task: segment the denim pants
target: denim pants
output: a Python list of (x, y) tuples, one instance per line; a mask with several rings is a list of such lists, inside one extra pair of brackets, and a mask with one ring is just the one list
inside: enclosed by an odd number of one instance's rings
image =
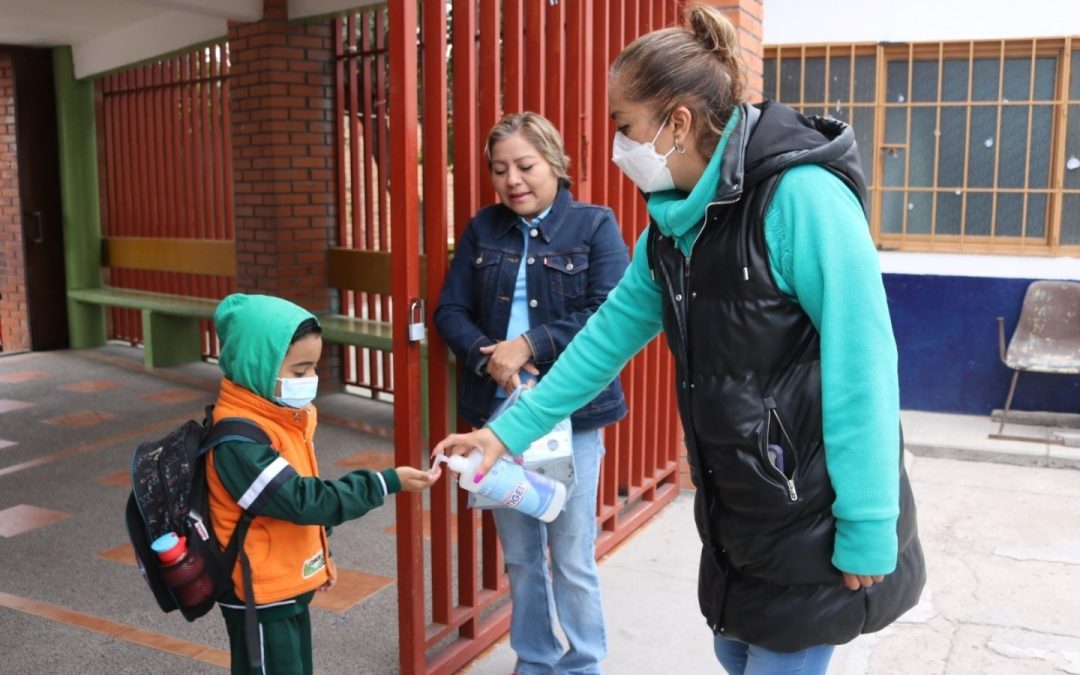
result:
[(789, 653), (772, 651), (764, 648), (716, 635), (714, 639), (714, 650), (718, 660), (729, 675), (825, 675), (834, 649), (834, 645), (820, 645), (797, 652)]
[[(515, 672), (525, 675), (548, 673), (600, 674), (599, 663), (606, 654), (606, 640), (595, 554), (597, 488), (601, 459), (604, 452), (602, 429), (572, 434), (576, 482), (563, 512), (550, 524), (509, 509), (495, 509), (493, 513), (508, 573), (512, 607), (510, 642), (517, 656)], [(566, 650), (553, 632), (556, 616), (569, 643)], [(551, 575), (546, 554), (549, 548), (551, 561)]]

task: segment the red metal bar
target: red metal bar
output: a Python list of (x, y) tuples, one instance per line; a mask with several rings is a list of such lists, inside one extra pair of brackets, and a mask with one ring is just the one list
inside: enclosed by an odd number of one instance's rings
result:
[(586, 3), (591, 14), (587, 14), (587, 24), (584, 32), (589, 44), (584, 51), (588, 56), (589, 60), (586, 67), (590, 74), (592, 83), (590, 105), (591, 115), (586, 126), (590, 131), (589, 177), (591, 197), (592, 202), (610, 204), (608, 197), (609, 138), (611, 134), (607, 98), (606, 94), (608, 62), (604, 56), (607, 52), (608, 30), (608, 2)]
[[(615, 425), (613, 444), (616, 451), (605, 456), (600, 489), (603, 495), (603, 503), (614, 506), (618, 505), (620, 467), (625, 464), (628, 451), (628, 419)], [(611, 63), (623, 45), (623, 17), (621, 0), (611, 0), (608, 4), (608, 13), (606, 25), (602, 25), (597, 21), (596, 30), (606, 32), (607, 59), (603, 72), (604, 83), (607, 76), (607, 64)], [(626, 219), (627, 215), (621, 200), (621, 190), (623, 179), (611, 162), (605, 162), (604, 168), (608, 175), (607, 190), (602, 201), (612, 207), (628, 241), (634, 241), (633, 232)], [(631, 404), (634, 381), (626, 376), (627, 372), (625, 369), (622, 381), (627, 399)], [(614, 530), (617, 524), (617, 513), (602, 524), (605, 530)], [(603, 109), (607, 110), (606, 101)]]
[[(150, 63), (145, 68), (149, 86), (146, 114), (151, 136), (151, 143), (149, 147), (156, 150), (163, 147), (162, 121), (160, 113), (160, 103), (162, 90), (160, 86), (160, 63)], [(150, 180), (153, 186), (152, 192), (146, 196), (150, 201), (151, 220), (147, 224), (155, 229), (156, 234), (167, 236), (166, 223), (164, 216), (165, 193), (162, 186), (164, 170), (160, 155), (156, 153), (149, 158), (150, 172)]]
[[(423, 453), (420, 438), (420, 379), (421, 357), (420, 344), (408, 340), (409, 306), (405, 299), (418, 297), (420, 291), (418, 192), (416, 164), (417, 150), (417, 49), (415, 37), (417, 26), (416, 4), (411, 2), (391, 3), (389, 11), (390, 31), (407, 38), (390, 41), (390, 66), (395, 74), (390, 81), (389, 104), (394, 113), (390, 121), (390, 135), (399, 159), (391, 165), (392, 205), (393, 210), (392, 287), (394, 296), (402, 300), (394, 306), (393, 330), (395, 381), (401, 385), (395, 391), (395, 459), (398, 464), (415, 464)], [(396, 500), (397, 510), (399, 637), (401, 668), (406, 675), (425, 670), (422, 514), (422, 499), (417, 493), (399, 493)]]
[[(355, 241), (355, 235), (349, 237), (350, 230), (347, 215), (348, 194), (346, 176), (346, 135), (345, 108), (345, 48), (343, 30), (349, 30), (350, 35), (355, 34), (355, 14), (350, 14), (347, 19), (336, 19), (333, 23), (335, 59), (335, 84), (334, 113), (336, 142), (335, 146), (335, 166), (337, 170), (336, 190), (335, 194), (336, 228), (338, 245), (343, 247), (352, 246)], [(355, 381), (352, 373), (355, 349), (345, 344), (341, 349), (343, 378), (345, 382)], [(338, 294), (341, 312), (346, 315), (350, 315), (353, 302), (353, 292), (339, 289)], [(355, 91), (356, 78), (351, 69), (348, 81), (350, 90)], [(350, 124), (358, 115), (355, 102), (349, 110)], [(349, 144), (358, 144), (358, 139), (350, 126)], [(354, 216), (352, 226), (355, 230), (359, 225)], [(355, 169), (349, 175), (355, 176)]]
[[(204, 207), (201, 238), (212, 238), (214, 215), (213, 192), (213, 175), (212, 166), (215, 159), (212, 149), (211, 139), (212, 133), (211, 126), (209, 86), (208, 57), (207, 48), (196, 51), (199, 64), (200, 81), (198, 87), (199, 92), (200, 152), (200, 173), (202, 192), (200, 201)], [(195, 282), (189, 288), (197, 289), (193, 294), (199, 297), (207, 297), (211, 295), (210, 280), (206, 275), (190, 275), (188, 283)]]
[(222, 238), (225, 232), (224, 183), (223, 176), (224, 170), (222, 149), (223, 145), (222, 120), (220, 113), (226, 103), (220, 93), (221, 78), (220, 67), (216, 48), (212, 46), (207, 48), (209, 53), (211, 64), (210, 74), (212, 79), (205, 83), (208, 90), (208, 96), (211, 103), (208, 113), (210, 115), (212, 136), (210, 140), (212, 145), (211, 166), (213, 170), (211, 178), (214, 200), (212, 212), (213, 224), (212, 238), (217, 239)]
[[(375, 175), (375, 162), (374, 158), (376, 134), (373, 121), (373, 87), (371, 74), (372, 68), (370, 57), (365, 56), (360, 71), (363, 82), (363, 102), (364, 154), (365, 170), (363, 182), (364, 188), (365, 219), (363, 227), (365, 239), (364, 247), (369, 250), (376, 250), (376, 232), (375, 207), (377, 203), (376, 192), (378, 184)], [(367, 55), (372, 49), (372, 25), (376, 10), (361, 14), (360, 35), (360, 50)], [(367, 376), (366, 381), (373, 390), (379, 386), (378, 375), (380, 360), (376, 352), (364, 349), (367, 356)], [(372, 295), (362, 293), (363, 316), (375, 318), (376, 301)]]
[[(350, 142), (349, 171), (354, 181), (360, 178), (361, 162), (360, 126), (358, 106), (359, 92), (356, 83), (358, 79), (358, 67), (357, 58), (354, 54), (350, 54), (348, 59), (349, 105), (349, 134)], [(352, 224), (352, 242), (358, 241), (362, 235), (362, 200), (354, 199), (351, 206)], [(350, 42), (355, 45), (357, 25), (357, 14), (350, 14), (347, 24), (350, 36)], [(371, 150), (364, 148), (368, 153)]]
[(525, 48), (526, 78), (524, 94), (525, 109), (545, 115), (544, 100), (544, 89), (534, 83), (545, 82), (546, 62), (546, 52), (544, 42), (544, 4), (537, 0), (526, 1), (525, 28)]
[[(224, 52), (223, 93), (224, 98), (222, 110), (223, 118), (223, 125), (226, 132), (226, 137), (223, 141), (223, 156), (227, 168), (224, 174), (225, 179), (226, 211), (226, 231), (225, 235), (227, 239), (235, 240), (235, 225), (234, 176), (231, 134), (232, 130), (231, 109), (231, 72), (228, 42), (223, 45)], [(236, 276), (226, 278), (225, 289), (225, 294), (237, 292), (237, 281)], [(211, 322), (210, 329), (212, 352), (215, 357), (218, 353), (215, 330)]]
[[(123, 118), (121, 124), (126, 133), (122, 136), (124, 144), (124, 177), (123, 184), (126, 188), (128, 195), (127, 211), (124, 218), (116, 224), (115, 234), (130, 235), (129, 226), (137, 219), (137, 193), (139, 189), (134, 165), (133, 144), (132, 133), (137, 134), (134, 123), (131, 98), (125, 95), (122, 101)], [(116, 310), (123, 330), (122, 337), (133, 342), (140, 338), (134, 320), (134, 312), (129, 310)], [(117, 276), (126, 286), (138, 283), (127, 270), (117, 270)], [(132, 74), (129, 70), (122, 73), (121, 82), (126, 94)]]
[[(362, 174), (363, 166), (360, 160), (360, 150), (362, 146), (359, 100), (360, 96), (360, 72), (357, 51), (358, 32), (366, 25), (366, 15), (351, 13), (344, 25), (339, 24), (337, 32), (340, 42), (342, 27), (347, 31), (347, 52), (342, 53), (347, 63), (347, 80), (349, 92), (348, 125), (339, 119), (344, 140), (344, 129), (348, 128), (349, 162), (346, 166), (343, 152), (339, 168), (339, 190), (345, 190), (345, 177), (348, 177), (352, 198), (351, 227), (346, 226), (346, 217), (350, 214), (343, 196), (341, 213), (342, 229), (341, 244), (357, 248), (364, 247), (364, 229), (370, 219), (364, 221), (362, 208), (371, 209), (369, 200), (359, 198), (366, 192), (358, 186), (364, 178)], [(344, 346), (343, 351), (343, 369), (347, 376), (347, 382), (360, 382), (364, 351), (352, 346)], [(345, 314), (356, 316), (362, 294), (348, 290), (341, 292)], [(339, 61), (339, 78), (344, 63)], [(364, 145), (365, 154), (370, 153), (370, 149)], [(366, 118), (363, 124), (365, 131), (368, 126)], [(339, 91), (344, 83), (339, 82)], [(344, 98), (341, 107), (344, 111)], [(369, 356), (368, 363), (373, 363)]]
[[(479, 117), (478, 121), (479, 141), (482, 145), (500, 115), (499, 75), (500, 71), (499, 52), (500, 34), (499, 0), (480, 0), (479, 23)], [(486, 175), (477, 177), (480, 204), (490, 204), (495, 202), (495, 192), (490, 180), (485, 180)], [(486, 174), (486, 159), (481, 159), (481, 173)]]
[(470, 0), (453, 0), (453, 10), (454, 96), (453, 116), (454, 142), (454, 219), (456, 239), (460, 237), (469, 220), (477, 209), (478, 201), (473, 184), (477, 173), (478, 139), (475, 106), (477, 99), (476, 59), (473, 36), (477, 30), (476, 4)]
[(545, 30), (543, 62), (546, 70), (538, 80), (545, 82), (545, 100), (544, 104), (545, 116), (550, 119), (557, 129), (563, 130), (565, 90), (568, 84), (564, 75), (565, 68), (564, 55), (565, 29), (565, 13), (566, 3), (547, 4), (536, 3), (545, 8), (544, 26)]
[[(475, 185), (479, 171), (477, 160), (479, 144), (476, 113), (477, 95), (477, 61), (475, 51), (475, 36), (477, 28), (476, 3), (472, 0), (453, 0), (453, 30), (452, 41), (454, 57), (453, 127), (454, 131), (454, 215), (455, 241), (459, 241), (468, 222), (478, 205), (477, 191)], [(476, 573), (478, 567), (475, 513), (467, 508), (464, 491), (458, 490), (456, 503), (458, 532), (458, 605), (474, 608), (478, 602), (478, 591)], [(460, 637), (472, 639), (478, 634), (477, 627), (470, 614), (470, 620), (460, 628)]]
[(571, 159), (569, 170), (577, 199), (587, 203), (591, 196), (588, 180), (588, 142), (585, 124), (588, 117), (588, 93), (591, 89), (591, 72), (587, 65), (585, 37), (588, 33), (586, 28), (587, 20), (586, 15), (591, 15), (592, 3), (581, 3), (574, 6), (567, 17), (566, 54), (565, 64), (566, 112), (562, 128), (567, 154)]
[[(389, 231), (390, 217), (388, 200), (390, 185), (390, 151), (389, 119), (386, 102), (387, 91), (386, 72), (387, 50), (387, 32), (384, 25), (387, 20), (386, 14), (382, 10), (375, 13), (375, 34), (377, 50), (375, 61), (375, 73), (376, 89), (383, 104), (376, 108), (376, 130), (379, 135), (379, 154), (378, 163), (380, 180), (379, 185), (379, 234), (380, 250), (389, 252), (393, 248)], [(393, 353), (382, 352), (381, 371), (382, 375), (381, 388), (385, 391), (393, 391), (396, 380), (394, 376)], [(393, 299), (385, 296), (380, 298), (380, 320), (387, 321), (392, 315)], [(415, 51), (415, 30), (408, 39)], [(417, 157), (413, 155), (398, 155), (402, 157)]]
[(524, 67), (522, 46), (524, 34), (522, 0), (503, 0), (503, 43), (504, 85), (503, 102), (505, 112), (510, 113), (522, 112), (523, 108)]
[[(424, 0), (422, 29), (423, 43), (422, 89), (424, 93), (423, 110), (423, 200), (424, 246), (427, 263), (427, 315), (425, 319), (428, 326), (429, 439), (441, 439), (452, 430), (452, 422), (449, 418), (449, 361), (446, 347), (434, 326), (433, 316), (436, 306), (430, 299), (438, 297), (447, 268), (448, 238), (447, 218), (448, 198), (446, 176), (448, 160), (447, 139), (448, 106), (446, 61), (447, 43), (447, 17), (445, 0)], [(453, 601), (451, 543), (451, 480), (441, 480), (431, 488), (429, 500), (431, 512), (431, 548), (432, 614), (433, 622), (446, 624), (450, 621)]]

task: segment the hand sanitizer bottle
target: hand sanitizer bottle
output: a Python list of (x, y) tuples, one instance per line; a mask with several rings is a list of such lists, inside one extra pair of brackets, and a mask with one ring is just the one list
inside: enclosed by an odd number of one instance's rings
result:
[(448, 456), (441, 455), (434, 461), (447, 463), (452, 471), (460, 474), (459, 485), (464, 489), (484, 496), (506, 507), (512, 508), (545, 522), (552, 522), (564, 508), (566, 497), (566, 488), (563, 483), (525, 469), (516, 463), (504, 457), (498, 460), (479, 483), (474, 482), (474, 478), (483, 460), (483, 453), (477, 448), (466, 457), (461, 455)]

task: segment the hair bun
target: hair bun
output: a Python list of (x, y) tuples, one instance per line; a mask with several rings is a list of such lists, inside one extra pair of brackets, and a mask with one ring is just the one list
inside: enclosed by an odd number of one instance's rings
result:
[(719, 9), (709, 6), (697, 5), (687, 10), (686, 19), (689, 30), (700, 44), (708, 51), (713, 53), (722, 60), (731, 61), (737, 60), (739, 45), (738, 33), (736, 28)]

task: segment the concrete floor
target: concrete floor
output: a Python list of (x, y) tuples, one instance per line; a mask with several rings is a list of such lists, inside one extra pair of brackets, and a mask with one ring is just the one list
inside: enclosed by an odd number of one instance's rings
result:
[[(97, 350), (0, 356), (0, 673), (221, 673), (228, 660), (220, 617), (210, 615), (192, 624), (157, 610), (131, 562), (122, 521), (127, 467), (133, 445), (196, 415), (213, 399), (218, 370), (208, 363), (149, 372), (140, 368), (140, 351), (116, 345)], [(985, 436), (997, 427), (986, 418), (904, 412), (904, 425), (930, 579), (922, 603), (895, 625), (838, 649), (830, 674), (1080, 673), (1080, 478), (1078, 449), (1053, 444), (992, 441)], [(601, 562), (600, 572), (608, 629), (607, 673), (717, 673), (710, 635), (696, 607), (697, 538), (691, 518), (692, 493), (686, 492)], [(336, 530), (332, 543), (338, 564), (346, 571), (342, 583), (313, 610), (316, 664), (319, 673), (397, 673), (394, 512), (392, 503)], [(320, 398), (319, 454), (323, 475), (333, 477), (359, 466), (380, 468), (392, 462), (391, 407), (336, 394)], [(513, 655), (505, 639), (464, 669), (472, 675), (505, 675), (513, 668)], [(1017, 426), (1010, 431), (1052, 437), (1053, 430)]]

